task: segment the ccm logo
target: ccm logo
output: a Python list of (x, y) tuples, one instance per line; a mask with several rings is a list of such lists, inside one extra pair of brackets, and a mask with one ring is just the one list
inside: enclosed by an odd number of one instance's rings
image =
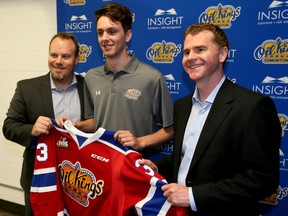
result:
[(91, 156), (91, 157), (100, 161), (102, 161), (108, 163), (109, 161), (110, 160), (106, 158), (92, 153)]

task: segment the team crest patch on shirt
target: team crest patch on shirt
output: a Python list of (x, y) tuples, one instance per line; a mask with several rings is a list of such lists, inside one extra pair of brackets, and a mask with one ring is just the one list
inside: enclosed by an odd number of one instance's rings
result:
[(95, 176), (89, 169), (81, 168), (81, 164), (77, 161), (74, 165), (70, 161), (64, 160), (59, 166), (59, 175), (61, 184), (65, 193), (78, 203), (85, 207), (89, 206), (89, 198), (94, 199), (98, 196), (102, 194), (104, 185), (104, 180), (99, 180), (97, 181)]
[(69, 144), (67, 138), (63, 136), (62, 135), (57, 143), (56, 142), (57, 147), (68, 148), (69, 146)]
[(142, 94), (141, 91), (140, 91), (136, 89), (129, 89), (125, 92), (124, 96), (129, 99), (135, 100), (139, 100), (138, 99), (141, 95)]

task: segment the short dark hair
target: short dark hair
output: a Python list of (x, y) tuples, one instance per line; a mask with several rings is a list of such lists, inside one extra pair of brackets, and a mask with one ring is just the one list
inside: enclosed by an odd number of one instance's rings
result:
[(184, 35), (184, 40), (188, 34), (190, 34), (194, 35), (206, 30), (211, 31), (214, 35), (215, 36), (214, 39), (215, 43), (219, 45), (221, 48), (226, 47), (229, 49), (229, 42), (227, 37), (224, 31), (218, 26), (211, 23), (196, 23), (198, 24), (193, 24), (191, 25), (185, 30)]
[(98, 9), (95, 11), (95, 15), (96, 23), (98, 22), (99, 18), (103, 16), (107, 16), (109, 18), (114, 22), (119, 22), (121, 23), (125, 33), (127, 33), (127, 31), (132, 29), (132, 24), (133, 16), (129, 8), (121, 4), (113, 2), (111, 2)]
[(55, 38), (59, 38), (63, 39), (72, 40), (75, 46), (75, 56), (76, 58), (79, 54), (79, 51), (80, 47), (76, 37), (72, 34), (65, 32), (60, 32), (56, 34), (55, 34), (50, 41), (49, 46), (49, 50), (52, 42)]

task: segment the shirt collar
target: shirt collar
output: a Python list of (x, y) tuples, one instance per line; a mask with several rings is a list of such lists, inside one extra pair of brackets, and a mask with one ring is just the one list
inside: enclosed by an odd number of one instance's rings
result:
[[(54, 90), (58, 88), (56, 87), (52, 78), (51, 71), (50, 73), (50, 79), (51, 89), (55, 89)], [(68, 88), (77, 84), (77, 80), (75, 75), (74, 74), (73, 79), (71, 83)]]
[[(226, 77), (224, 74), (220, 81), (213, 90), (203, 103), (206, 103), (207, 102), (211, 104), (213, 103), (218, 92), (220, 88), (224, 82), (226, 78)], [(196, 85), (195, 88), (195, 89), (192, 99), (193, 104), (198, 103), (200, 103), (201, 105), (198, 89)]]

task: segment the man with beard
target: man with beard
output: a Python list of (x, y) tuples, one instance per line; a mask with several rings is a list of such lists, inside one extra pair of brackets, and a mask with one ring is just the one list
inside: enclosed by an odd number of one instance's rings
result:
[(51, 118), (57, 118), (64, 115), (75, 121), (79, 121), (84, 119), (84, 110), (83, 106), (84, 102), (83, 96), (84, 88), (84, 78), (74, 74), (74, 69), (79, 61), (79, 45), (76, 38), (71, 34), (62, 32), (53, 36), (49, 45), (49, 50), (48, 63), (50, 71), (48, 74), (34, 78), (19, 81), (5, 119), (2, 130), (4, 135), (7, 139), (17, 143), (25, 147), (23, 158), (22, 172), (20, 182), (25, 194), (25, 214), (31, 216), (33, 214), (30, 202), (30, 189), (34, 166), (35, 150), (38, 137), (42, 134), (48, 134), (49, 130), (52, 126)]

